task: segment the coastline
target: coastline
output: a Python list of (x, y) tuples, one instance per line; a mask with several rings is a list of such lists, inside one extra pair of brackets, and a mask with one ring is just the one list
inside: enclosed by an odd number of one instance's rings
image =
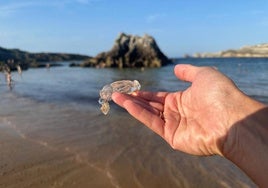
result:
[(24, 134), (18, 129), (5, 117), (0, 117), (0, 148), (1, 152), (0, 165), (0, 187), (33, 187), (37, 188), (46, 187), (111, 187), (111, 179), (105, 174), (105, 172), (83, 160), (79, 154), (66, 148), (57, 148), (44, 141), (36, 140)]

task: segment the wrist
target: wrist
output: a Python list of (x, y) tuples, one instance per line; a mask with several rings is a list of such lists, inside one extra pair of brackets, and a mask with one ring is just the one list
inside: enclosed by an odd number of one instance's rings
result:
[(264, 185), (267, 183), (265, 175), (267, 173), (268, 167), (267, 158), (268, 160), (268, 141), (267, 137), (268, 133), (268, 126), (267, 122), (268, 108), (264, 105), (244, 95), (241, 99), (242, 99), (243, 103), (237, 108), (229, 128), (227, 135), (224, 141), (222, 153), (224, 157), (225, 157), (234, 163), (239, 167), (260, 186), (260, 185)]
[(236, 101), (236, 103), (230, 111), (229, 113), (230, 117), (228, 122), (226, 139), (225, 137), (222, 152), (223, 156), (227, 157), (227, 158), (231, 157), (232, 158), (233, 153), (241, 150), (242, 144), (249, 141), (247, 138), (251, 134), (255, 133), (256, 129), (260, 128), (255, 125), (262, 123), (257, 121), (261, 119), (265, 120), (265, 114), (267, 118), (267, 114), (266, 114), (262, 112), (266, 107), (266, 106), (250, 98), (241, 92), (234, 101)]

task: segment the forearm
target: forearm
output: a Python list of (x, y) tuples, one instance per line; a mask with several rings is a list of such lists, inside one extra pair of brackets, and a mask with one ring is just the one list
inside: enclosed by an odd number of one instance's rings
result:
[(267, 176), (268, 168), (268, 107), (253, 100), (247, 97), (243, 97), (243, 104), (241, 109), (236, 109), (239, 111), (238, 116), (237, 122), (230, 127), (224, 148), (223, 154), (227, 158), (233, 162), (245, 172), (255, 183), (261, 187), (268, 187), (268, 180)]

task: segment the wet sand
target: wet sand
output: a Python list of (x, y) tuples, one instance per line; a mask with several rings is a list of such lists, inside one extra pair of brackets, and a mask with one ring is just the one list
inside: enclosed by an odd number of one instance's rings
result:
[(44, 187), (130, 187), (256, 187), (240, 170), (228, 161), (218, 156), (208, 157), (202, 157), (192, 156), (173, 150), (160, 138), (116, 106), (112, 105), (110, 114), (104, 117), (98, 109), (86, 110), (78, 110), (69, 106), (60, 106), (53, 104), (39, 102), (9, 94), (1, 101), (0, 118), (0, 187), (14, 188), (29, 187), (39, 188)]

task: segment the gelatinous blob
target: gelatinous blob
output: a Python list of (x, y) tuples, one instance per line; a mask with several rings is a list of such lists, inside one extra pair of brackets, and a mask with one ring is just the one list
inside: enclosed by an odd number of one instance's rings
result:
[(100, 109), (106, 115), (109, 111), (110, 107), (108, 102), (112, 99), (111, 98), (113, 92), (118, 92), (123, 93), (130, 94), (138, 90), (140, 90), (141, 86), (139, 82), (136, 80), (133, 81), (129, 80), (123, 80), (119, 81), (116, 81), (110, 84), (104, 86), (100, 92), (100, 98), (98, 102), (102, 105)]
[(107, 115), (110, 109), (109, 103), (107, 102), (106, 102), (102, 103), (102, 104), (101, 108), (100, 108), (103, 113), (103, 114)]
[(129, 94), (133, 93), (135, 91), (140, 90), (140, 83), (136, 80), (132, 81), (128, 80), (123, 80), (121, 81), (116, 81), (110, 84), (110, 85), (113, 89), (113, 92), (117, 92)]
[(109, 85), (105, 85), (102, 89), (99, 94), (100, 94), (100, 99), (107, 101), (110, 101), (111, 99), (111, 97), (113, 92), (113, 88)]

